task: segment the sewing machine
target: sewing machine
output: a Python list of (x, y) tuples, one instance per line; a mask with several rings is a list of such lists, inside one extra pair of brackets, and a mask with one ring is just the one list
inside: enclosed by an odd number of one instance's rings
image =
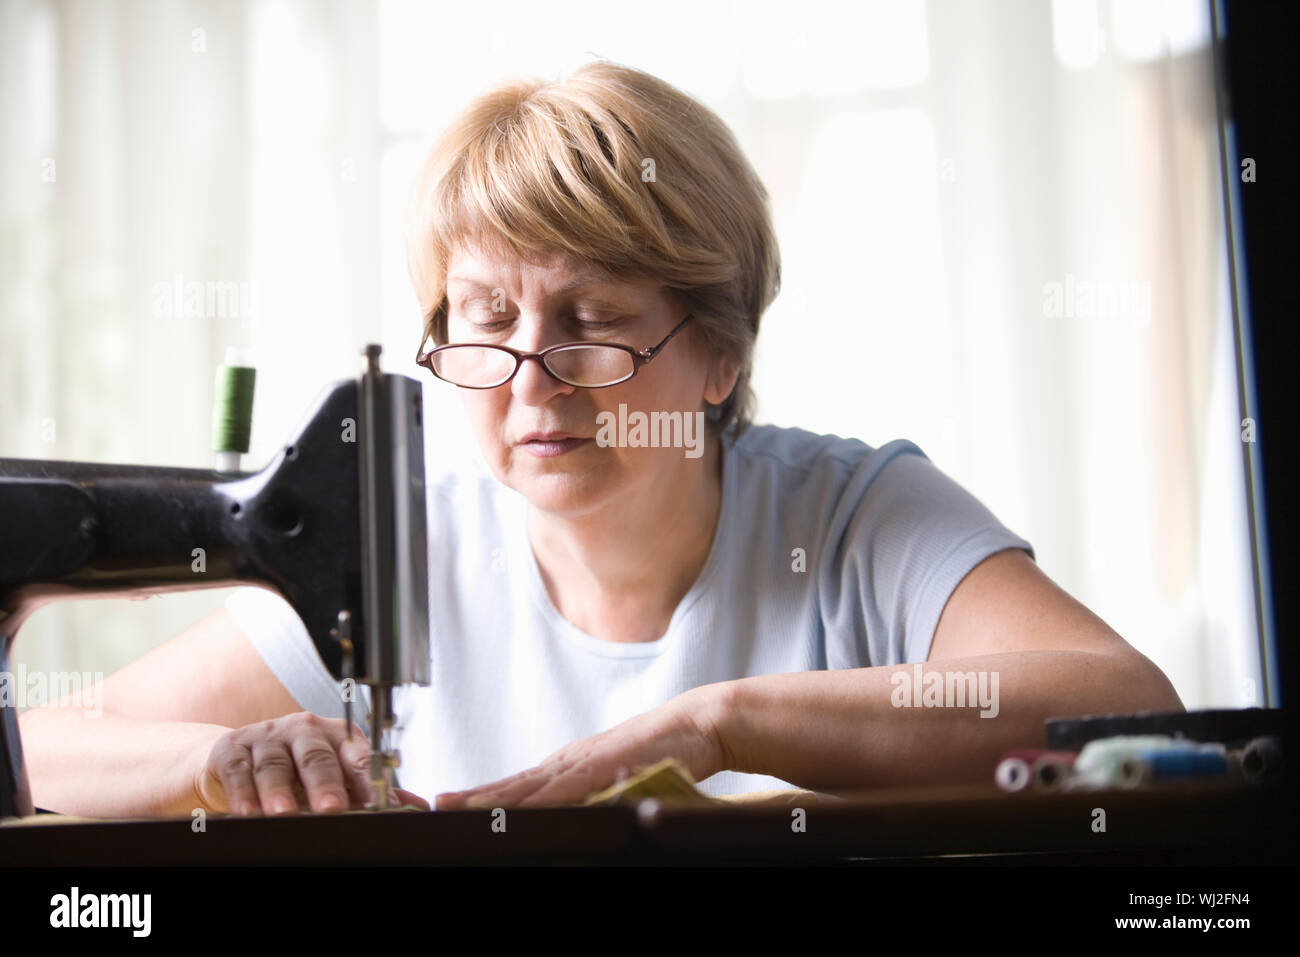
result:
[[(421, 387), (417, 380), (379, 370), (380, 346), (369, 345), (359, 378), (339, 381), (323, 391), (299, 432), (262, 470), (253, 473), (0, 458), (0, 672), (9, 672), (9, 650), (24, 620), (48, 601), (109, 596), (131, 597), (202, 588), (254, 585), (278, 591), (297, 612), (330, 674), (369, 686), (372, 809), (393, 807), (393, 770), (400, 758), (390, 746), (392, 688), (407, 683), (429, 684), (427, 537)], [(16, 704), (0, 706), (0, 818), (30, 815), (34, 810), (24, 769)]]

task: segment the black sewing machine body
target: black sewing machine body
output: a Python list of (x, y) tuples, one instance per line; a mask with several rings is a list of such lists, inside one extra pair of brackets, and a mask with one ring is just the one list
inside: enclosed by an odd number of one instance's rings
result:
[[(0, 671), (9, 671), (10, 646), (25, 619), (48, 601), (109, 596), (127, 597), (244, 584), (271, 588), (296, 610), (330, 674), (383, 688), (412, 681), (428, 684), (428, 599), (421, 384), (404, 376), (379, 373), (376, 365), (359, 379), (337, 382), (322, 393), (300, 432), (261, 470), (253, 473), (0, 458)], [(16, 707), (0, 707), (0, 817), (33, 813), (23, 766)], [(337, 630), (341, 610), (350, 615), (352, 656), (346, 661)]]

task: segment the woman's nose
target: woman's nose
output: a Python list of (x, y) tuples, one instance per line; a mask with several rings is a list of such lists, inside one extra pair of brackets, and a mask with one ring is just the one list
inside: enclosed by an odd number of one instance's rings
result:
[(550, 375), (540, 359), (532, 358), (523, 361), (511, 383), (513, 395), (527, 404), (538, 404), (558, 394), (574, 392), (574, 387), (561, 382)]
[[(511, 384), (513, 394), (522, 401), (531, 404), (538, 404), (558, 394), (571, 392), (575, 389), (553, 377), (544, 367), (543, 360), (535, 357), (523, 360)], [(519, 352), (534, 353), (561, 342), (558, 327), (549, 327), (543, 323), (522, 325), (517, 340), (508, 344)]]

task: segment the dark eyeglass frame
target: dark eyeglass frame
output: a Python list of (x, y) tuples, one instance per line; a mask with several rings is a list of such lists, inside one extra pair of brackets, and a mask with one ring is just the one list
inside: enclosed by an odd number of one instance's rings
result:
[[(470, 343), (453, 343), (437, 347), (422, 354), (417, 353), (416, 363), (425, 368), (436, 377), (460, 388), (481, 389), (497, 388), (508, 383), (516, 376), (524, 361), (530, 359), (538, 360), (544, 370), (554, 379), (564, 384), (578, 388), (607, 388), (628, 381), (659, 354), (673, 337), (693, 318), (693, 314), (687, 314), (683, 320), (656, 345), (638, 350), (625, 344), (583, 341), (579, 340), (558, 344), (534, 353), (527, 353), (502, 345)], [(558, 351), (580, 347), (588, 348), (592, 346), (617, 349), (627, 352), (633, 359), (633, 370), (625, 377), (614, 382), (593, 386), (571, 382), (556, 374), (545, 361), (547, 356)], [(492, 385), (478, 386), (461, 385), (439, 375), (433, 364), (432, 357), (439, 352), (464, 347), (497, 350), (511, 355), (515, 360), (515, 367), (503, 380)]]

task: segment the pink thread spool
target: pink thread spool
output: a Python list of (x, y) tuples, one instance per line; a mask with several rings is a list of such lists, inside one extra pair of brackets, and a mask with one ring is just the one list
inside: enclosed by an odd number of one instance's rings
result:
[(1048, 790), (1061, 788), (1069, 777), (1077, 754), (1071, 751), (1039, 749), (1020, 749), (1004, 754), (995, 771), (995, 783), (1008, 793), (1027, 789)]

